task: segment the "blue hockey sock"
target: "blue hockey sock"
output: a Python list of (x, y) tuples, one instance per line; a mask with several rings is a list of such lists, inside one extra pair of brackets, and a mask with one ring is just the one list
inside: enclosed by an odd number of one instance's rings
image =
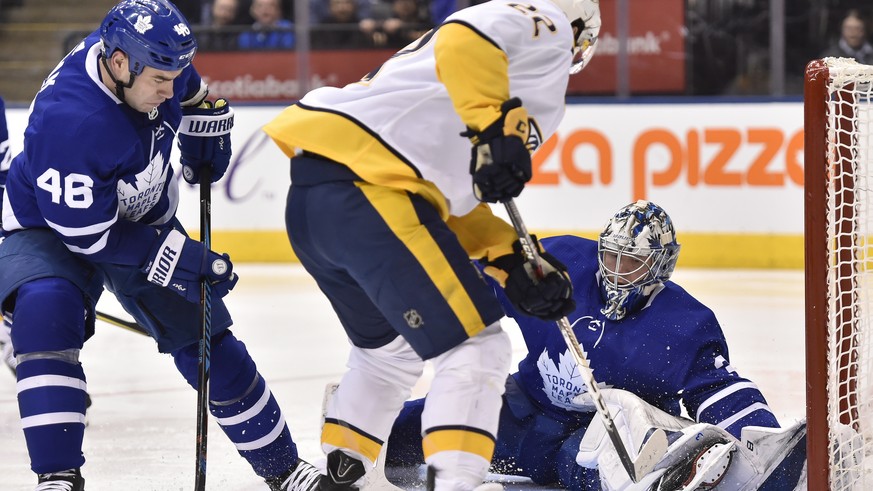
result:
[(226, 434), (235, 445), (240, 454), (251, 464), (257, 474), (266, 478), (278, 476), (288, 470), (298, 459), (297, 449), (275, 397), (271, 393), (265, 382), (260, 376), (256, 375), (257, 379), (253, 390), (240, 399), (228, 402), (211, 401), (210, 406), (211, 411)]
[[(277, 477), (296, 465), (298, 458), (297, 448), (292, 438), (277, 401), (260, 375), (244, 344), (235, 338), (229, 330), (213, 337), (211, 352), (210, 381), (210, 410), (228, 437), (235, 445), (240, 455), (248, 461), (258, 475), (265, 478)], [(192, 387), (198, 387), (198, 347), (195, 343), (173, 353), (177, 367)]]
[(37, 359), (24, 360), (17, 366), (17, 386), (20, 415), (33, 471), (38, 474), (82, 467), (85, 461), (82, 451), (86, 404), (86, 381), (81, 365), (55, 359)]

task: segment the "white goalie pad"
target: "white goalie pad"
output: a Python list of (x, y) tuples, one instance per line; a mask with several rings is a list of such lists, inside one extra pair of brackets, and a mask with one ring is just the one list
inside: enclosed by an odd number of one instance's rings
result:
[[(632, 459), (636, 458), (648, 435), (656, 428), (664, 429), (669, 433), (678, 431), (693, 424), (691, 420), (675, 417), (649, 404), (634, 394), (620, 389), (602, 389), (601, 393), (613, 419), (617, 430)], [(580, 449), (576, 459), (578, 464), (586, 467), (599, 469), (603, 490), (615, 491), (646, 490), (664, 473), (659, 467), (664, 461), (659, 462), (654, 471), (636, 483), (631, 480), (621, 463), (611, 442), (601, 419), (594, 417), (580, 443)], [(573, 403), (585, 404), (586, 394), (580, 394)]]
[[(632, 454), (640, 447), (653, 428), (661, 428), (667, 431), (670, 444), (664, 457), (649, 474), (636, 483), (632, 482), (622, 466), (599, 417), (593, 420), (581, 441), (577, 461), (581, 466), (598, 469), (603, 491), (689, 491), (703, 489), (715, 489), (719, 491), (750, 491), (758, 489), (802, 442), (806, 432), (805, 420), (786, 428), (747, 427), (743, 429), (741, 442), (719, 427), (672, 416), (650, 405), (632, 393), (616, 389), (606, 389), (602, 392), (621, 437)], [(795, 482), (779, 484), (778, 489), (805, 489), (806, 475), (805, 466)]]

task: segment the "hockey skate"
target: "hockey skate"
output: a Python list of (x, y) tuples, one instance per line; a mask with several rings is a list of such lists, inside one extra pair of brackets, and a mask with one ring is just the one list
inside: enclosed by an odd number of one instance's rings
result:
[(70, 469), (68, 470), (59, 472), (42, 474), (38, 474), (38, 484), (34, 491), (83, 491), (85, 481), (78, 469)]
[(320, 491), (333, 491), (356, 490), (361, 489), (354, 484), (366, 474), (366, 468), (362, 462), (344, 453), (340, 450), (334, 450), (327, 455), (327, 476), (321, 480), (320, 485), (317, 489)]
[(302, 459), (298, 459), (298, 462), (296, 466), (277, 478), (265, 480), (272, 491), (312, 491), (316, 490), (323, 476), (316, 467)]

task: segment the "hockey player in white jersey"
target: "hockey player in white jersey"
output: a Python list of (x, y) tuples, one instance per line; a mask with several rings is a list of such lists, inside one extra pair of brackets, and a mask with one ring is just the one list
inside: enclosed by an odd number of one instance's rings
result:
[[(717, 484), (722, 491), (793, 490), (802, 479), (805, 456), (805, 424), (782, 429), (757, 386), (731, 366), (727, 343), (714, 313), (670, 280), (680, 249), (672, 221), (662, 208), (645, 200), (622, 207), (607, 223), (597, 242), (570, 235), (545, 238), (541, 242), (546, 251), (566, 265), (572, 281), (576, 310), (567, 316), (588, 358), (618, 428), (633, 458), (651, 428), (665, 428), (671, 444), (664, 459), (638, 484), (633, 483), (615, 453), (564, 338), (554, 324), (524, 315), (496, 288), (507, 315), (517, 320), (529, 352), (507, 380), (493, 464), (494, 472), (525, 475), (536, 483), (580, 491), (606, 490), (639, 491), (693, 490)], [(387, 466), (412, 466), (422, 464), (420, 415), (425, 404), (425, 399), (407, 402), (392, 431), (387, 450)], [(679, 418), (683, 407), (693, 420)]]
[[(232, 321), (222, 299), (237, 282), (229, 256), (215, 253), (188, 237), (176, 217), (179, 182), (169, 161), (177, 130), (184, 178), (194, 184), (207, 166), (215, 182), (225, 173), (231, 154), (229, 135), (234, 115), (226, 100), (205, 105), (206, 88), (191, 63), (197, 48), (189, 23), (168, 0), (122, 0), (108, 12), (99, 27), (68, 54), (47, 77), (32, 103), (22, 151), (13, 160), (7, 177), (2, 209), (5, 238), (0, 247), (0, 299), (6, 320), (12, 319), (11, 337), (15, 355), (19, 412), (37, 490), (83, 491), (83, 444), (87, 383), (78, 354), (94, 331), (95, 306), (105, 286), (126, 310), (153, 337), (160, 352), (171, 354), (179, 372), (195, 388), (198, 382), (199, 286), (202, 279), (212, 282), (212, 338), (210, 376), (210, 410), (229, 439), (272, 490), (308, 489), (318, 480), (318, 470), (298, 458), (297, 449), (277, 403), (242, 342), (229, 330)], [(155, 488), (144, 481), (142, 489)]]
[(531, 176), (530, 153), (554, 132), (562, 118), (568, 77), (590, 59), (601, 24), (597, 0), (534, 0), (523, 2), (495, 0), (459, 11), (359, 81), (341, 88), (325, 87), (314, 90), (266, 125), (264, 129), (291, 159), (291, 184), (286, 211), (287, 230), (295, 253), (329, 299), (353, 345), (347, 371), (327, 408), (321, 440), (328, 457), (325, 489), (349, 489), (373, 465), (397, 415), (428, 359), (435, 367), (433, 387), (422, 415), (424, 459), (431, 469), (431, 489), (465, 491), (481, 486), (493, 453), (504, 378), (510, 363), (510, 343), (499, 322), (503, 314), (493, 293), (470, 261), (470, 257), (491, 260), (508, 280), (506, 294), (517, 309), (543, 319), (556, 319), (573, 310), (569, 281), (560, 262), (548, 263), (543, 281), (531, 278), (512, 228), (491, 213), (487, 204), (518, 196)]

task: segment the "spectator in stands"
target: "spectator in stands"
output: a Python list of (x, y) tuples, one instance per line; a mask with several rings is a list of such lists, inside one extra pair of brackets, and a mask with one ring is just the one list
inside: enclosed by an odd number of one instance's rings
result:
[(330, 0), (326, 2), (329, 8), (328, 14), (316, 25), (312, 28), (312, 46), (316, 49), (345, 49), (367, 47), (373, 47), (370, 37), (365, 33), (364, 29), (370, 30), (373, 23), (373, 19), (360, 19), (356, 0)]
[(268, 49), (293, 49), (295, 44), (293, 25), (289, 20), (282, 18), (282, 8), (279, 0), (253, 0), (251, 5), (250, 12), (255, 21), (252, 26), (252, 30), (244, 32), (238, 38), (239, 49), (263, 50)]
[(173, 0), (174, 4), (188, 21), (191, 25), (198, 24), (204, 21), (203, 17), (204, 11), (204, 6), (201, 0)]
[(391, 0), (391, 15), (381, 23), (381, 28), (374, 33), (374, 45), (395, 48), (403, 48), (429, 30), (433, 25), (430, 19), (427, 5), (422, 5), (416, 0)]
[[(310, 21), (313, 26), (324, 22), (330, 15), (331, 6), (329, 1), (321, 0), (310, 0)], [(378, 0), (353, 0), (356, 6), (356, 11), (360, 19), (368, 19), (372, 17), (371, 9), (371, 5), (375, 3), (379, 3)]]
[(239, 14), (240, 10), (239, 0), (213, 0), (210, 11), (211, 17), (211, 22), (208, 26), (208, 29), (202, 31), (198, 36), (198, 42), (199, 48), (205, 51), (223, 51), (236, 50), (238, 47), (238, 30), (234, 30), (233, 26), (240, 24)]
[(866, 22), (858, 10), (850, 9), (844, 18), (841, 25), (841, 34), (840, 38), (823, 52), (820, 57), (846, 57), (853, 58), (860, 63), (865, 64), (873, 64), (873, 47), (867, 40), (867, 35)]

